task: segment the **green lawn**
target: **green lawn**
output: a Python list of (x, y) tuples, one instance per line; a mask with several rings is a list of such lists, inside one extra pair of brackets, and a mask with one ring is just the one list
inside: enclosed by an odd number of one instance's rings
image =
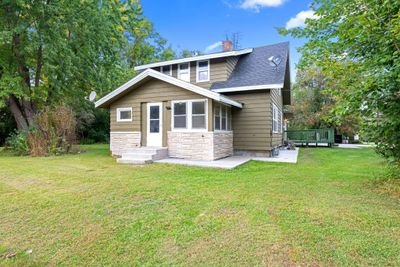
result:
[[(383, 176), (383, 161), (369, 149), (301, 149), (298, 165), (287, 164), (251, 162), (231, 171), (183, 166), (156, 164), (141, 166), (117, 165), (109, 155), (107, 145), (86, 146), (87, 153), (47, 158), (15, 157), (4, 154), (0, 157), (0, 265), (85, 265), (179, 265), (183, 266), (202, 265), (232, 266), (239, 265), (369, 265), (373, 266), (400, 265), (400, 202), (398, 197), (380, 190), (375, 178)], [(8, 260), (1, 256), (16, 251), (16, 256)], [(32, 248), (32, 254), (25, 253)]]

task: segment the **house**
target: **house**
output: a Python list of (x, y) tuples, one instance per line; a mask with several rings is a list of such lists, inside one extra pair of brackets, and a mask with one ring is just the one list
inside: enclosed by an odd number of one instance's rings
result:
[(96, 107), (110, 109), (110, 149), (112, 154), (118, 156), (146, 147), (164, 148), (164, 156), (197, 160), (215, 160), (235, 154), (240, 155), (270, 156), (273, 149), (282, 145), (284, 122), (283, 106), (291, 104), (291, 91), (289, 65), (289, 43), (282, 43), (247, 49), (233, 50), (231, 41), (223, 41), (223, 52), (147, 64), (135, 67), (140, 73), (118, 88), (95, 102)]

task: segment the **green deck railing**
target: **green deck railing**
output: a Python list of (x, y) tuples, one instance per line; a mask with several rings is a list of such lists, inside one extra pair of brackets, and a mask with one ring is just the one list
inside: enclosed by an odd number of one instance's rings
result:
[(334, 145), (334, 129), (328, 128), (330, 129), (317, 129), (301, 130), (285, 131), (285, 140), (289, 142), (298, 143), (304, 144), (308, 146), (311, 143), (315, 144), (317, 147), (319, 143), (326, 143), (330, 147)]

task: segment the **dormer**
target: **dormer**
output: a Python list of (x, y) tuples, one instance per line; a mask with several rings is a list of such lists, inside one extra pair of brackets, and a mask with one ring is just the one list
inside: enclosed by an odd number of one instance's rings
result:
[(242, 49), (242, 50), (222, 52), (179, 59), (154, 63), (139, 66), (135, 67), (135, 70), (139, 70), (152, 69), (201, 87), (204, 88), (209, 89), (213, 83), (226, 81), (229, 77), (236, 65), (240, 56), (251, 53), (254, 49)]

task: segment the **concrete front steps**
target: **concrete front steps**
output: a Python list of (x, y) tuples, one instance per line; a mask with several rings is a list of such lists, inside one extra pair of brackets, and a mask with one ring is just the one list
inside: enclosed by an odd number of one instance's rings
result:
[(168, 157), (168, 149), (163, 147), (142, 147), (138, 148), (135, 148), (131, 149), (127, 152), (122, 154), (121, 157), (117, 159), (117, 163), (128, 164), (142, 164), (151, 163), (156, 160), (160, 160)]

